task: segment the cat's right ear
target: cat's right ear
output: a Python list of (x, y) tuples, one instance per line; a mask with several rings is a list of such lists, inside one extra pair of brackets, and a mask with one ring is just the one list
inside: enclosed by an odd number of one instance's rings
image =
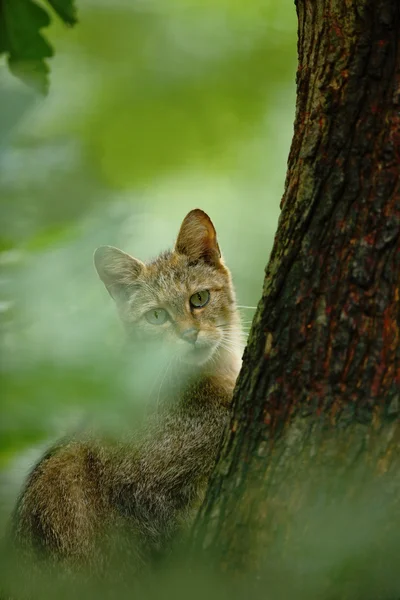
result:
[(103, 282), (112, 298), (117, 301), (127, 299), (130, 290), (145, 267), (143, 263), (124, 252), (112, 246), (102, 246), (97, 248), (94, 254), (94, 264), (97, 272), (100, 278)]

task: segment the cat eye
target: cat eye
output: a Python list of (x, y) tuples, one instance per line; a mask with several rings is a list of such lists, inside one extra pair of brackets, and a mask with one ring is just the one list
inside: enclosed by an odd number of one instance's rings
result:
[(153, 309), (144, 314), (147, 321), (151, 324), (156, 325), (160, 325), (164, 324), (167, 320), (168, 318), (168, 314), (166, 310), (162, 309)]
[(197, 292), (190, 297), (190, 305), (194, 308), (200, 308), (205, 306), (208, 302), (210, 298), (210, 294), (208, 290), (202, 290), (204, 291)]

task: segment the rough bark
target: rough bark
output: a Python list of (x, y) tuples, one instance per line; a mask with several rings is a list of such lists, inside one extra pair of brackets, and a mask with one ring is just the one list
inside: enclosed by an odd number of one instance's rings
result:
[[(232, 420), (194, 534), (196, 547), (211, 554), (223, 571), (254, 571), (258, 577), (273, 571), (298, 577), (324, 554), (326, 567), (319, 590), (329, 590), (345, 559), (356, 570), (372, 563), (382, 576), (400, 563), (400, 167), (400, 4), (398, 0), (298, 0), (298, 58), (296, 119), (279, 226), (235, 394)], [(336, 533), (339, 538), (334, 555), (325, 552)], [(370, 576), (361, 578), (371, 594)], [(389, 581), (387, 593), (400, 593)], [(354, 577), (344, 578), (349, 593)], [(348, 557), (349, 543), (354, 548)]]

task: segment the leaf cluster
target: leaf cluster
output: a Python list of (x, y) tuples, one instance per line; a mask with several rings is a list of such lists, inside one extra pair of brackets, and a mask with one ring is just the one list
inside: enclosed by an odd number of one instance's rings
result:
[[(50, 12), (32, 0), (0, 0), (0, 54), (5, 54), (11, 72), (25, 82), (33, 86), (41, 92), (46, 93), (48, 89), (48, 76), (49, 68), (45, 60), (53, 56), (54, 50), (46, 38), (42, 35), (41, 30), (49, 26), (51, 22)], [(74, 0), (46, 0), (51, 8), (66, 25), (72, 26), (77, 22), (75, 4)]]

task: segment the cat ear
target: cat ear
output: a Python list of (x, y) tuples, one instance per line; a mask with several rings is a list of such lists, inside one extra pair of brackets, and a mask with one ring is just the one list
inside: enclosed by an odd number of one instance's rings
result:
[(130, 289), (139, 275), (145, 267), (143, 263), (120, 250), (111, 246), (102, 246), (97, 248), (94, 254), (94, 262), (98, 275), (105, 285), (110, 295), (116, 300), (126, 299)]
[(202, 260), (217, 267), (222, 266), (221, 253), (219, 248), (215, 229), (212, 222), (206, 213), (199, 209), (195, 209), (188, 213), (182, 223), (175, 246), (175, 251), (180, 254), (187, 255), (192, 261)]

